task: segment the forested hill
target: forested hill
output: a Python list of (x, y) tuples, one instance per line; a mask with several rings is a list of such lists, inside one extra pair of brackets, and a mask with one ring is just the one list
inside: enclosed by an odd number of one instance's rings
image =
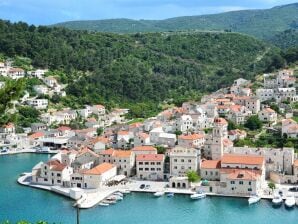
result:
[(275, 45), (283, 49), (285, 49), (289, 48), (298, 47), (298, 29), (289, 29), (291, 30), (287, 30), (276, 35), (268, 41)]
[(74, 31), (61, 28), (36, 27), (21, 23), (12, 24), (4, 21), (0, 21), (0, 52), (9, 57), (20, 56), (31, 58), (34, 66), (42, 68), (46, 67), (56, 70), (64, 71), (65, 75), (60, 75), (60, 81), (68, 84), (67, 91), (68, 95), (67, 102), (71, 104), (100, 103), (149, 102), (160, 102), (165, 99), (174, 98), (175, 100), (195, 94), (212, 91), (232, 83), (232, 80), (240, 77), (251, 78), (258, 72), (268, 71), (283, 66), (284, 59), (279, 55), (279, 50), (249, 36), (233, 33), (200, 32), (194, 33), (158, 33), (126, 35), (95, 33), (89, 33), (85, 31)]
[(150, 32), (169, 31), (194, 30), (230, 30), (234, 32), (238, 32), (247, 34), (264, 39), (270, 39), (275, 35), (288, 29), (298, 29), (298, 3), (288, 5), (280, 6), (264, 10), (244, 10), (217, 14), (209, 15), (195, 16), (179, 17), (162, 20), (140, 20), (118, 19), (99, 20), (87, 21), (73, 21), (56, 24), (53, 26), (60, 26), (78, 30), (83, 30), (107, 32), (122, 33)]

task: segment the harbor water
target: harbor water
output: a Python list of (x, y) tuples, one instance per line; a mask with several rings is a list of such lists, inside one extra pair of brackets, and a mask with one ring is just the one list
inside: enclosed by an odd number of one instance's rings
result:
[[(171, 198), (166, 197), (154, 198), (152, 194), (142, 193), (133, 193), (124, 197), (124, 200), (108, 207), (102, 207), (98, 206), (90, 209), (80, 211), (80, 223), (83, 224), (147, 224), (204, 224), (217, 224), (221, 223), (234, 224), (263, 224), (298, 223), (298, 207), (291, 209), (287, 209), (283, 206), (276, 208), (273, 207), (270, 201), (262, 200), (260, 203), (248, 206), (247, 199), (212, 197), (208, 197), (204, 199), (192, 201), (189, 196), (177, 195)], [(43, 154), (28, 154), (0, 156), (0, 222), (7, 220), (14, 222), (21, 220), (27, 220), (32, 223), (37, 221), (42, 220), (52, 223), (72, 224), (76, 223), (76, 210), (72, 207), (73, 201), (65, 197), (49, 192), (18, 185), (16, 181), (20, 173), (30, 171), (33, 166), (40, 161), (46, 161), (50, 156)]]

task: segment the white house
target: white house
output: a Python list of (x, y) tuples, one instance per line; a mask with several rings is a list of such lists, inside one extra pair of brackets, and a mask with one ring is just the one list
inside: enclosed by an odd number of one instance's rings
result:
[(277, 120), (277, 113), (273, 110), (271, 108), (265, 107), (267, 108), (262, 109), (258, 114), (259, 119), (263, 122), (267, 122), (271, 124), (272, 125), (276, 124)]
[(30, 99), (26, 101), (27, 104), (35, 108), (36, 109), (40, 110), (45, 109), (48, 107), (48, 99)]
[(185, 176), (188, 171), (198, 171), (199, 166), (199, 162), (200, 156), (198, 150), (197, 150), (193, 148), (186, 148), (178, 146), (170, 150), (169, 154), (170, 162), (170, 175), (173, 176)]
[(205, 138), (203, 134), (190, 134), (188, 135), (182, 135), (178, 136), (178, 145), (182, 147), (198, 148), (202, 148), (203, 147), (205, 142)]

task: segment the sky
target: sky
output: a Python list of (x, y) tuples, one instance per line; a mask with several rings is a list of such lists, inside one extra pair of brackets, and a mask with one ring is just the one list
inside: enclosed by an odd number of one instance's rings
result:
[(10, 20), (14, 22), (21, 21), (37, 25), (48, 25), (60, 22), (75, 20), (88, 20), (105, 19), (118, 18), (141, 19), (162, 19), (181, 16), (199, 15), (247, 9), (264, 9), (273, 7), (278, 5), (282, 5), (297, 2), (297, 0), (0, 0), (0, 19)]

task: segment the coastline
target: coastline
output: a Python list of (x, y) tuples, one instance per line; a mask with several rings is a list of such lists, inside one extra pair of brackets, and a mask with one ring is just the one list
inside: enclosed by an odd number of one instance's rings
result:
[[(51, 186), (31, 184), (28, 180), (32, 179), (31, 178), (31, 173), (22, 173), (25, 175), (20, 176), (17, 180), (18, 184), (29, 187), (50, 191), (57, 194), (70, 198), (74, 201), (74, 206), (78, 203), (79, 208), (86, 209), (91, 208), (97, 205), (105, 199), (113, 194), (122, 190), (127, 190), (131, 192), (142, 193), (154, 193), (160, 191), (167, 193), (172, 193), (176, 194), (189, 195), (196, 193), (189, 189), (185, 189), (165, 188), (166, 182), (141, 181), (136, 181), (132, 182), (126, 186), (121, 185), (121, 186), (110, 187), (106, 187), (98, 189), (80, 189), (85, 196), (78, 199), (77, 200), (71, 197), (70, 191), (75, 188), (66, 188), (58, 186)], [(231, 195), (211, 193), (206, 193), (207, 196), (214, 197), (221, 197), (244, 198), (248, 198), (251, 196), (239, 195)], [(139, 189), (139, 185), (143, 183), (154, 185), (148, 189)], [(274, 195), (261, 195), (261, 199), (268, 200), (272, 200)]]

